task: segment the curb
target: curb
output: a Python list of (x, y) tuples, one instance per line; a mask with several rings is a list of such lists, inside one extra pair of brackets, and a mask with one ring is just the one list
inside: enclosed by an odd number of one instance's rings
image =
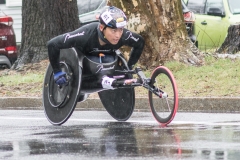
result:
[[(178, 112), (197, 112), (220, 113), (238, 113), (240, 110), (240, 97), (218, 98), (219, 97), (213, 98), (197, 97), (193, 97), (191, 98), (179, 98), (179, 105)], [(0, 99), (0, 109), (9, 110), (13, 109), (20, 110), (43, 110), (42, 102), (41, 98), (32, 97), (28, 98), (16, 97), (5, 97), (1, 98)], [(77, 103), (76, 110), (105, 110), (99, 98), (90, 98), (83, 102)], [(135, 110), (138, 111), (149, 111), (150, 113), (150, 110), (147, 98), (136, 98), (135, 103)]]

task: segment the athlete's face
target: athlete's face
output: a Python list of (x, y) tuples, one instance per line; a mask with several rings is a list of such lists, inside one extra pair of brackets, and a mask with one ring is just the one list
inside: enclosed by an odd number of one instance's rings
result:
[(107, 27), (105, 27), (107, 28), (103, 30), (104, 26), (102, 24), (102, 28), (100, 25), (101, 32), (102, 30), (105, 37), (111, 44), (116, 45), (119, 41), (123, 33), (123, 28), (118, 28), (114, 29)]

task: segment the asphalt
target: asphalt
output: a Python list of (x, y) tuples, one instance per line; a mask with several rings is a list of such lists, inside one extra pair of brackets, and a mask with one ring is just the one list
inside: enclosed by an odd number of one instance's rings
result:
[[(197, 112), (218, 113), (238, 113), (240, 110), (240, 97), (228, 97), (224, 98), (214, 97), (191, 97), (187, 98), (179, 98), (179, 103), (178, 112)], [(42, 100), (41, 98), (31, 97), (26, 98), (14, 97), (4, 97), (0, 98), (0, 109), (5, 110), (11, 109), (28, 110), (43, 110)], [(79, 110), (105, 110), (99, 98), (89, 98), (83, 102), (81, 102), (77, 103), (76, 109)], [(133, 111), (150, 111), (148, 100), (147, 98), (136, 98), (135, 101), (135, 110)]]

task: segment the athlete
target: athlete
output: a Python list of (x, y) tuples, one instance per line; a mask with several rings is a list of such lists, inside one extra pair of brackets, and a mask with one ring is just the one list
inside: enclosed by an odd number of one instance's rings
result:
[[(59, 85), (63, 85), (67, 84), (66, 76), (65, 72), (61, 71), (59, 61), (60, 49), (64, 49), (74, 47), (83, 53), (89, 58), (94, 61), (100, 58), (89, 55), (89, 53), (96, 48), (100, 50), (110, 50), (108, 49), (116, 50), (125, 45), (132, 47), (128, 63), (128, 67), (131, 69), (137, 62), (140, 57), (144, 47), (145, 42), (143, 38), (138, 34), (132, 32), (124, 28), (127, 23), (127, 19), (123, 11), (113, 6), (110, 6), (100, 14), (99, 18), (99, 22), (94, 22), (90, 24), (81, 27), (74, 31), (60, 35), (50, 40), (47, 44), (50, 63), (53, 69), (55, 83)], [(112, 62), (114, 60), (114, 56), (108, 55), (104, 55), (106, 56), (102, 59), (102, 63)], [(104, 76), (104, 81), (108, 80), (112, 82), (115, 79)], [(111, 86), (105, 86), (104, 84), (103, 88), (111, 88)]]

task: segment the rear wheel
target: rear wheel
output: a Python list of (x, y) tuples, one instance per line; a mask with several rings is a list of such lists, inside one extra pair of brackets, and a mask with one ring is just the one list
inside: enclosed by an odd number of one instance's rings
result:
[(177, 111), (178, 107), (178, 92), (176, 83), (174, 78), (170, 70), (163, 66), (159, 66), (161, 67), (156, 68), (152, 73), (150, 86), (154, 88), (154, 90), (153, 91), (149, 91), (149, 102), (152, 113), (155, 118), (160, 124), (164, 126), (170, 123), (173, 119)]
[(51, 65), (49, 65), (47, 71), (45, 75), (43, 89), (43, 105), (45, 113), (46, 116), (49, 122), (54, 125), (60, 125), (66, 122), (72, 114), (75, 108), (78, 101), (79, 94), (81, 83), (82, 72), (82, 68), (79, 65), (77, 55), (72, 48), (67, 50), (63, 50), (60, 55), (60, 64), (61, 70), (67, 73), (68, 85), (64, 86), (59, 86), (54, 82), (54, 78), (53, 71)]

